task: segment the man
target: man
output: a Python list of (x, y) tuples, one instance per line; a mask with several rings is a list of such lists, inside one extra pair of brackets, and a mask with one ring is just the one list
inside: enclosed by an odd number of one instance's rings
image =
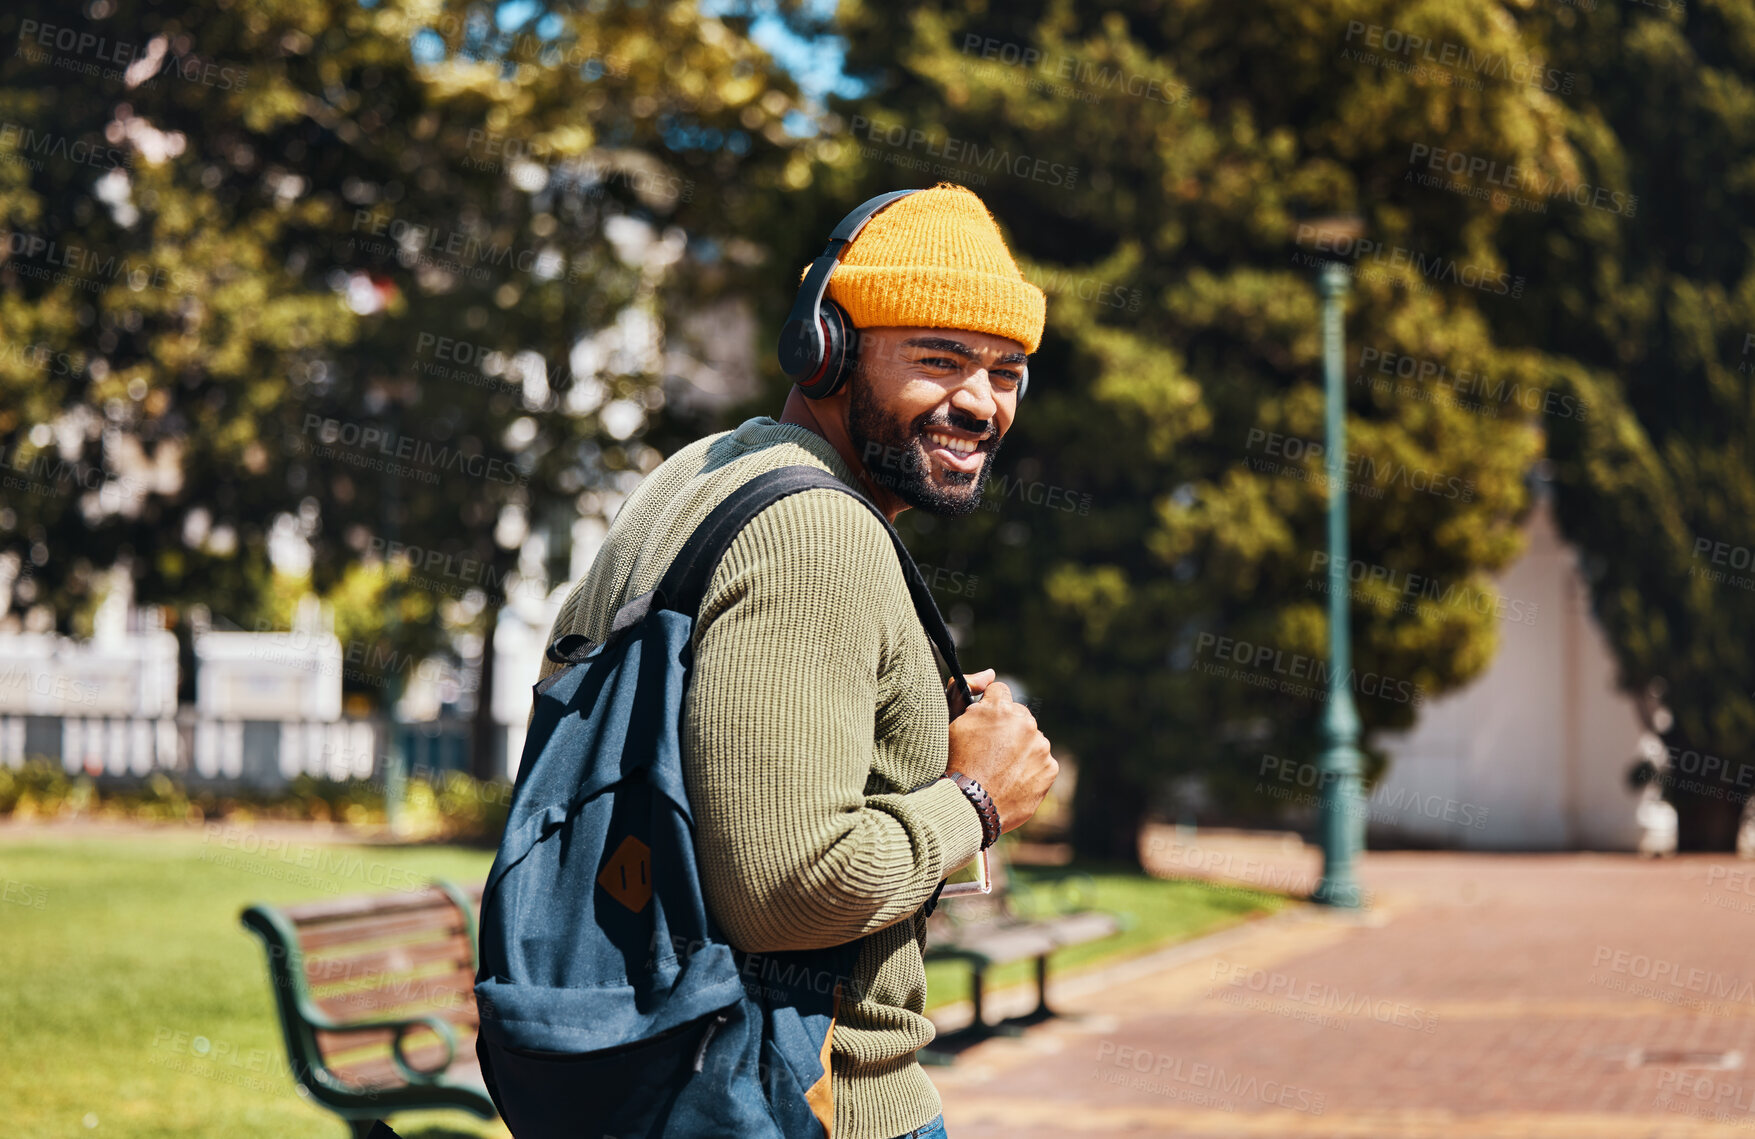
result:
[[(710, 580), (695, 626), (694, 673), (684, 706), (684, 763), (705, 897), (712, 915), (736, 949), (752, 953), (827, 947), (868, 936), (831, 1032), (832, 1139), (943, 1136), (940, 1097), (914, 1055), (934, 1034), (925, 1016), (924, 905), (944, 878), (973, 859), (985, 839), (982, 814), (948, 772), (960, 772), (986, 788), (1005, 832), (1031, 818), (1058, 773), (1047, 738), (989, 669), (966, 678), (984, 698), (952, 721), (930, 642), (919, 623), (896, 554), (881, 524), (848, 495), (821, 489), (795, 493), (763, 511), (735, 538)], [(1022, 278), (983, 202), (964, 188), (943, 184), (899, 199), (874, 216), (844, 252), (827, 290), (858, 329), (858, 373), (834, 395), (809, 401), (795, 387), (779, 421), (763, 416), (690, 444), (659, 465), (622, 506), (587, 577), (568, 596), (548, 641), (573, 632), (601, 641), (619, 605), (654, 587), (695, 526), (739, 486), (758, 473), (798, 463), (819, 467), (865, 495), (891, 519), (910, 506), (952, 517), (976, 508), (1042, 331), (1046, 297)]]

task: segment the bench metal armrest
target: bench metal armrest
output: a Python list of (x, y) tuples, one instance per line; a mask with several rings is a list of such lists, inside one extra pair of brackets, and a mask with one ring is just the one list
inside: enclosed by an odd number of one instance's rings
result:
[[(400, 1019), (339, 1023), (334, 1022), (310, 1009), (305, 1018), (317, 1030), (333, 1033), (361, 1032), (388, 1029), (392, 1031), (392, 1061), (403, 1078), (413, 1085), (428, 1085), (436, 1082), (455, 1060), (457, 1043), (455, 1032), (449, 1023), (436, 1015), (423, 1015)], [(415, 1068), (408, 1061), (403, 1051), (405, 1035), (412, 1029), (423, 1026), (431, 1029), (445, 1045), (445, 1059), (435, 1067), (426, 1070)]]
[[(309, 1077), (331, 1091), (349, 1095), (353, 1092), (335, 1080), (315, 1042), (314, 1031), (341, 1033), (388, 1029), (392, 1031), (392, 1063), (410, 1085), (434, 1086), (455, 1059), (457, 1042), (451, 1025), (436, 1015), (422, 1015), (375, 1021), (338, 1023), (324, 1013), (313, 1000), (303, 975), (302, 956), (297, 931), (284, 915), (274, 907), (258, 904), (248, 907), (241, 915), (242, 924), (264, 941), (289, 1058), (296, 1072), (301, 1063), (309, 1069)], [(420, 1026), (430, 1027), (446, 1046), (445, 1062), (429, 1072), (409, 1066), (402, 1048), (407, 1031)]]

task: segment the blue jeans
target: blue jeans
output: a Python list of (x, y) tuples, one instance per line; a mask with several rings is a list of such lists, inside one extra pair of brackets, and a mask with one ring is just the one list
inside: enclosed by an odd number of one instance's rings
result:
[(894, 1138), (896, 1139), (949, 1139), (944, 1124), (943, 1114), (914, 1130)]

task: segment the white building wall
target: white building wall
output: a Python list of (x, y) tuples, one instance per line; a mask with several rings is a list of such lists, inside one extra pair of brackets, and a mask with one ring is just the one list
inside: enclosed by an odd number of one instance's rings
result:
[[(1640, 834), (1635, 815), (1640, 796), (1627, 785), (1627, 773), (1637, 756), (1642, 725), (1634, 700), (1616, 689), (1616, 667), (1606, 639), (1589, 612), (1589, 598), (1573, 552), (1559, 537), (1545, 495), (1531, 513), (1525, 554), (1498, 579), (1509, 616), (1499, 624), (1500, 646), (1486, 673), (1464, 689), (1429, 703), (1410, 732), (1385, 734), (1376, 741), (1390, 753), (1390, 769), (1373, 794), (1372, 835), (1455, 848), (1492, 850), (1637, 849)], [(1387, 816), (1380, 805), (1436, 796), (1473, 808), (1450, 813), (1403, 808)]]

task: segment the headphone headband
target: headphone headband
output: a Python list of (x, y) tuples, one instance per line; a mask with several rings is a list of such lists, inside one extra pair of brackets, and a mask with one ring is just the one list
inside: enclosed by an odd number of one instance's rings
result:
[(830, 301), (836, 325), (826, 323), (823, 310), (828, 281), (842, 253), (874, 215), (898, 199), (919, 191), (908, 189), (883, 193), (867, 200), (843, 218), (833, 230), (823, 253), (814, 260), (805, 276), (780, 337), (778, 351), (781, 368), (810, 398), (822, 398), (841, 388), (849, 361), (851, 341), (855, 338), (843, 312)]

